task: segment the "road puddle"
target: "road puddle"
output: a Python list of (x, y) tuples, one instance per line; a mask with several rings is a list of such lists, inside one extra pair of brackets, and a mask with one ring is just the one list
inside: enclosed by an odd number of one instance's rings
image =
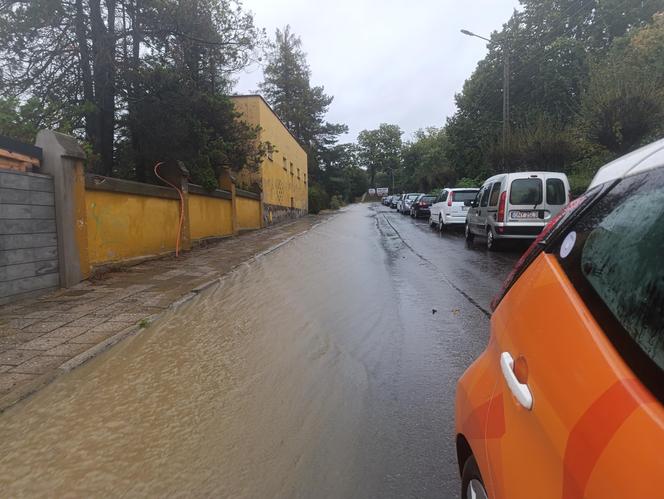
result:
[(249, 265), (242, 266), (211, 291), (163, 317), (158, 323), (60, 379), (0, 416), (0, 489), (5, 497), (36, 496), (164, 496), (169, 495), (235, 497), (343, 497), (363, 479), (356, 469), (355, 442), (363, 428), (368, 378), (363, 356), (377, 342), (376, 331), (392, 320), (389, 298), (376, 291), (387, 284), (380, 259), (373, 264), (377, 244), (361, 240), (371, 223), (357, 216), (357, 227), (346, 225), (342, 236), (336, 219)]

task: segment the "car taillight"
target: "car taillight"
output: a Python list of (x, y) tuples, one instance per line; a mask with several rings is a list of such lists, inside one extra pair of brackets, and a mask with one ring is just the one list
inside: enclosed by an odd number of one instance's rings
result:
[(497, 222), (504, 222), (505, 218), (506, 195), (506, 191), (503, 191), (500, 195), (498, 210), (497, 217)]
[(452, 204), (454, 196), (454, 192), (450, 192), (449, 197), (448, 195), (448, 200), (447, 204), (448, 206), (452, 206)]
[[(544, 247), (540, 244), (564, 216), (573, 211), (588, 197), (585, 194), (570, 203), (553, 218), (548, 223), (517, 262), (505, 280), (499, 292), (493, 299), (490, 306), (492, 311), (494, 311), (517, 279), (536, 257), (540, 254)], [(501, 195), (501, 205), (504, 213), (504, 197), (505, 191)], [(500, 207), (499, 209), (499, 218), (500, 216)]]

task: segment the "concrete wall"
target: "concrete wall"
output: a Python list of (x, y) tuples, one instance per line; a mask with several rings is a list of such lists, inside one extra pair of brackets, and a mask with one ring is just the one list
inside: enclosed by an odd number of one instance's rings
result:
[(233, 227), (232, 214), (233, 208), (231, 199), (224, 199), (203, 195), (189, 194), (189, 211), (191, 236), (192, 240), (197, 240), (214, 237), (233, 235)]
[(134, 258), (161, 254), (174, 251), (178, 227), (180, 208), (180, 200), (167, 197), (158, 197), (154, 195), (142, 195), (125, 192), (113, 192), (87, 189), (85, 193), (87, 224), (89, 261), (92, 267)]
[(271, 144), (272, 149), (264, 159), (257, 174), (240, 173), (239, 178), (242, 183), (250, 183), (258, 177), (263, 195), (263, 216), (265, 224), (270, 224), (286, 218), (303, 215), (308, 212), (308, 183), (307, 154), (274, 112), (260, 96), (236, 96), (232, 97), (236, 110), (242, 114), (242, 119), (251, 124), (261, 126), (260, 141)]
[(240, 230), (257, 229), (261, 227), (261, 205), (260, 198), (249, 197), (245, 194), (238, 192), (236, 200), (237, 206), (237, 217), (238, 225)]
[(0, 305), (32, 294), (56, 288), (59, 284), (58, 261), (53, 179), (49, 176), (45, 175), (0, 169)]

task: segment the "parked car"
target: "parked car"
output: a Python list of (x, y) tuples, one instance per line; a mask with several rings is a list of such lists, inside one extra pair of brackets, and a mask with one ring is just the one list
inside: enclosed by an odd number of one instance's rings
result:
[(535, 239), (549, 221), (555, 217), (570, 201), (570, 189), (568, 179), (564, 173), (550, 172), (520, 172), (496, 175), (486, 180), (470, 205), (465, 226), (466, 239), (471, 243), (476, 235), (485, 237), (487, 247), (490, 251), (497, 248), (499, 242), (508, 239)]
[(660, 140), (600, 168), (586, 193), (576, 200), (548, 225), (517, 264), (494, 303), (487, 348), (458, 381), (456, 399), (456, 443), (459, 467), (462, 477), (462, 497), (518, 498), (523, 497), (553, 498), (662, 497), (662, 485), (658, 478), (664, 469), (664, 268), (661, 262), (664, 248), (664, 140)]
[(388, 197), (389, 196), (383, 196), (381, 199), (381, 204), (383, 205), (387, 205)]
[(401, 201), (403, 195), (393, 195), (389, 206), (393, 209), (398, 209), (400, 201)]
[(430, 214), (430, 206), (436, 199), (436, 195), (430, 195), (422, 194), (415, 199), (410, 208), (410, 213), (411, 217), (416, 218), (428, 218)]
[(399, 206), (398, 211), (403, 214), (409, 214), (411, 205), (415, 199), (423, 193), (408, 193), (403, 196)]
[(455, 226), (464, 226), (466, 222), (466, 218), (469, 208), (468, 201), (474, 201), (479, 188), (447, 188), (443, 189), (432, 205), (430, 211), (429, 224), (438, 228), (441, 232), (447, 227)]

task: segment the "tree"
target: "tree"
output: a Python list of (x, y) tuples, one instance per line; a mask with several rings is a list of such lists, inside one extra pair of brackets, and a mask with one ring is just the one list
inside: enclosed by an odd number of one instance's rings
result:
[(259, 86), (265, 98), (286, 126), (307, 151), (310, 177), (313, 181), (320, 181), (321, 157), (326, 149), (332, 147), (337, 143), (339, 135), (346, 133), (348, 129), (346, 125), (329, 123), (324, 119), (334, 98), (326, 94), (322, 86), (312, 86), (310, 80), (311, 74), (300, 38), (291, 32), (290, 27), (286, 26), (283, 30), (277, 29), (274, 42), (270, 42), (266, 56), (267, 63), (264, 69), (264, 80)]
[(200, 91), (212, 94), (229, 90), (229, 73), (246, 65), (259, 37), (251, 15), (244, 13), (236, 0), (39, 0), (28, 2), (17, 0), (0, 0), (0, 84), (9, 98), (23, 100), (32, 97), (46, 109), (56, 108), (62, 124), (88, 141), (99, 160), (98, 171), (111, 176), (114, 172), (116, 146), (120, 143), (126, 146), (127, 138), (135, 153), (136, 178), (143, 179), (146, 166), (140, 156), (141, 138), (133, 127), (137, 123), (136, 106), (145, 96), (138, 91), (144, 87), (137, 79), (145, 74), (145, 69), (157, 65), (176, 71), (189, 83), (195, 83)]
[(456, 180), (457, 174), (450, 165), (446, 156), (447, 138), (445, 129), (429, 128), (425, 130), (418, 130), (414, 136), (414, 140), (405, 145), (402, 153), (403, 171), (400, 181), (402, 187), (406, 190), (417, 190), (423, 192), (429, 192), (434, 189), (449, 186)]
[(401, 161), (402, 136), (403, 132), (398, 125), (387, 124), (383, 123), (378, 129), (361, 131), (358, 136), (359, 159), (362, 166), (367, 170), (369, 177), (369, 183), (370, 187), (376, 187), (375, 183), (376, 173), (381, 172), (389, 173), (393, 176), (400, 167)]

